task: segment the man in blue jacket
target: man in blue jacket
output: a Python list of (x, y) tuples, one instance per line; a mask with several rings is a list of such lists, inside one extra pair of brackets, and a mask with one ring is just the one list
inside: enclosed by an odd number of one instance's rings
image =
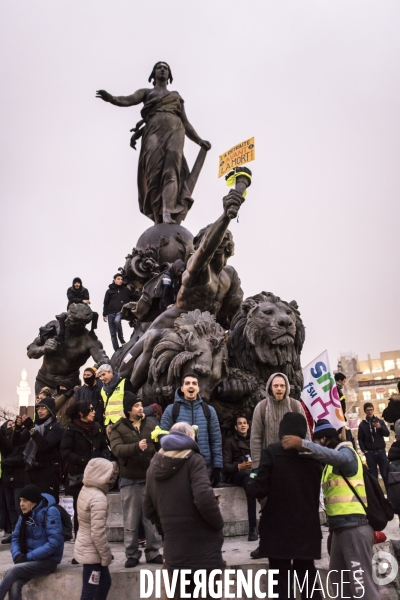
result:
[(50, 495), (41, 493), (37, 485), (27, 485), (20, 491), (20, 506), (22, 514), (19, 519), (12, 535), (11, 550), (14, 566), (7, 570), (0, 585), (0, 600), (3, 600), (8, 592), (10, 600), (22, 600), (21, 589), (29, 580), (53, 573), (62, 559), (64, 545), (64, 541), (62, 533), (63, 529), (60, 514), (55, 505), (55, 499)]
[(200, 390), (196, 374), (189, 373), (183, 377), (181, 388), (176, 390), (174, 403), (168, 406), (163, 414), (160, 424), (161, 429), (169, 431), (175, 422), (186, 422), (193, 426), (197, 426), (198, 430), (197, 435), (197, 441), (201, 454), (205, 460), (213, 488), (219, 483), (223, 464), (222, 455), (222, 441), (220, 427), (217, 415), (215, 409), (203, 401), (200, 395)]

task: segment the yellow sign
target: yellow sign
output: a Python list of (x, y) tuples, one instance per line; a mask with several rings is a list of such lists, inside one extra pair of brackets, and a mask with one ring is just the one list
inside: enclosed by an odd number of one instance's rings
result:
[(233, 147), (219, 156), (219, 172), (218, 177), (220, 177), (234, 168), (254, 160), (255, 158), (255, 144), (254, 137), (253, 137)]

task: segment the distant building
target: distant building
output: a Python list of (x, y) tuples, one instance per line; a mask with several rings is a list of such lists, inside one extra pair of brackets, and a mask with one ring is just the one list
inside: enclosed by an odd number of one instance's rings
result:
[(347, 376), (346, 369), (350, 376), (345, 387), (347, 403), (347, 413), (357, 412), (362, 419), (364, 417), (363, 406), (365, 402), (371, 402), (374, 406), (376, 415), (380, 417), (387, 404), (391, 395), (398, 393), (397, 385), (400, 380), (400, 350), (395, 351), (381, 352), (379, 358), (371, 358), (369, 354), (367, 359), (361, 360), (350, 353), (342, 353), (338, 365), (338, 370), (344, 372)]

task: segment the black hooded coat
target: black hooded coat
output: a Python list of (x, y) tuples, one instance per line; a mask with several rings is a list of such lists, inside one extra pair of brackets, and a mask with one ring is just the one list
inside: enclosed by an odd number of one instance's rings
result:
[[(77, 277), (73, 279), (72, 285), (67, 291), (67, 295), (68, 301), (67, 310), (72, 303), (76, 304), (81, 303), (85, 300), (89, 300), (89, 292), (87, 288), (83, 287), (81, 279)], [(80, 283), (80, 288), (75, 290), (74, 285), (75, 283)]]

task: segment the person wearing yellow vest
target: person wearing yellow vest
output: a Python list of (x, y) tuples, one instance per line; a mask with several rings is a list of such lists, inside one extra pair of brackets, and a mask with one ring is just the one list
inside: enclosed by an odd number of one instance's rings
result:
[(133, 392), (133, 388), (129, 379), (122, 378), (117, 372), (114, 372), (111, 366), (107, 364), (102, 364), (97, 371), (97, 376), (103, 381), (103, 387), (101, 391), (101, 396), (104, 402), (104, 426), (106, 427), (119, 421), (124, 416), (123, 407), (123, 403), (126, 392)]
[(364, 508), (347, 484), (343, 475), (349, 480), (365, 504), (367, 503), (362, 463), (350, 442), (340, 442), (337, 431), (326, 419), (317, 422), (314, 430), (313, 441), (304, 440), (295, 436), (285, 436), (282, 441), (283, 447), (309, 453), (325, 465), (322, 476), (322, 487), (329, 528), (332, 535), (329, 570), (332, 572), (330, 578), (333, 585), (343, 586), (343, 596), (350, 599), (363, 598), (367, 600), (380, 600), (379, 586), (374, 582), (372, 575), (372, 563), (374, 532), (368, 522)]

